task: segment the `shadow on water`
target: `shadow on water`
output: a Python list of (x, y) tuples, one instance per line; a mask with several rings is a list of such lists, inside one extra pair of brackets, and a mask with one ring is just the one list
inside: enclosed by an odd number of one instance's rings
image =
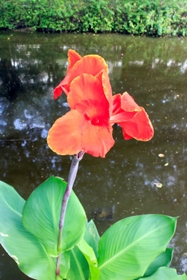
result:
[[(67, 179), (70, 162), (70, 157), (61, 157), (50, 151), (46, 144), (47, 131), (56, 119), (67, 112), (68, 108), (65, 95), (54, 102), (52, 94), (53, 89), (60, 81), (65, 74), (67, 65), (67, 49), (72, 48), (84, 55), (90, 53), (97, 53), (105, 58), (109, 65), (110, 77), (114, 93), (128, 91), (141, 106), (145, 107), (153, 123), (155, 130), (155, 136), (150, 142), (144, 143), (133, 140), (124, 141), (119, 127), (114, 126), (115, 145), (107, 155), (105, 159), (96, 158), (86, 155), (81, 163), (75, 186), (75, 191), (83, 204), (86, 210), (89, 219), (94, 218), (101, 234), (106, 228), (119, 219), (132, 215), (147, 213), (162, 213), (173, 216), (179, 216), (177, 231), (172, 243), (175, 248), (173, 265), (181, 273), (187, 270), (187, 261), (185, 257), (187, 250), (187, 220), (186, 216), (187, 208), (187, 180), (186, 176), (187, 160), (187, 104), (187, 39), (157, 39), (132, 37), (117, 35), (99, 35), (37, 34), (1, 33), (0, 38), (0, 165), (1, 170), (0, 179), (14, 186), (20, 194), (26, 199), (33, 189), (53, 174)], [(29, 279), (19, 271), (14, 263), (2, 249), (0, 259), (0, 279)], [(157, 187), (161, 182), (162, 188)]]

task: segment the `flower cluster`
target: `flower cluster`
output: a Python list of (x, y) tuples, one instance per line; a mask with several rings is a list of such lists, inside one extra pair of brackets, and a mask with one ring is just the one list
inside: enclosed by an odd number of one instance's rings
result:
[(144, 141), (148, 141), (153, 137), (154, 131), (151, 123), (147, 114), (143, 108), (137, 105), (133, 98), (126, 92), (122, 94), (117, 94), (112, 97), (112, 91), (108, 75), (108, 67), (104, 59), (97, 55), (87, 55), (82, 57), (75, 51), (70, 49), (68, 52), (68, 59), (69, 63), (66, 76), (54, 90), (54, 99), (57, 99), (63, 92), (67, 95), (67, 99), (70, 109), (68, 113), (56, 120), (49, 132), (47, 140), (50, 148), (59, 155), (72, 155), (77, 154), (82, 151), (96, 157), (104, 157), (114, 144), (114, 140), (112, 136), (113, 126), (116, 122), (121, 128), (125, 140), (133, 138)]

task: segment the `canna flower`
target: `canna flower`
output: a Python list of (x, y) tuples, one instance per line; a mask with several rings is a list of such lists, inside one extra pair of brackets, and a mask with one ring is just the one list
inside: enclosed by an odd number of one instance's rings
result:
[(55, 122), (49, 132), (47, 140), (50, 148), (59, 155), (73, 155), (83, 150), (83, 151), (96, 157), (100, 156), (104, 158), (106, 154), (114, 144), (114, 140), (112, 136), (112, 126), (110, 123), (110, 116), (112, 100), (112, 93), (107, 73), (103, 69), (102, 73), (95, 77), (89, 74), (82, 74), (77, 77), (71, 82), (70, 89), (67, 98), (68, 103), (71, 110)]
[(66, 76), (54, 90), (54, 99), (56, 99), (62, 94), (62, 90), (67, 96), (70, 90), (70, 85), (74, 78), (78, 77), (79, 75), (84, 73), (86, 74), (90, 74), (94, 76), (98, 75), (102, 70), (105, 70), (108, 74), (108, 67), (105, 61), (101, 56), (95, 55), (87, 55), (83, 57), (81, 57), (78, 53), (71, 49), (68, 52), (68, 59), (69, 63)]
[(69, 65), (66, 76), (58, 86), (54, 89), (54, 98), (56, 99), (62, 93), (62, 89), (66, 93), (70, 111), (63, 116), (56, 120), (49, 132), (47, 140), (49, 147), (58, 154), (63, 155), (72, 155), (77, 154), (82, 151), (96, 157), (105, 157), (106, 153), (111, 149), (115, 142), (112, 136), (113, 126), (115, 123), (121, 126), (123, 135), (125, 140), (133, 138), (138, 140), (147, 141), (152, 138), (154, 133), (152, 125), (147, 114), (143, 108), (137, 105), (133, 98), (127, 92), (113, 96), (108, 76), (108, 70), (107, 65), (101, 57), (93, 55), (86, 56), (82, 58), (75, 52), (70, 49), (69, 54)]

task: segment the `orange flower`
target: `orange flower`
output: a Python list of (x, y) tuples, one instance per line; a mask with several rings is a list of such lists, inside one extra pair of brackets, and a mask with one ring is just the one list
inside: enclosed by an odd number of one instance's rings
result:
[(59, 96), (63, 90), (67, 95), (67, 100), (71, 110), (66, 114), (57, 120), (49, 131), (47, 140), (50, 148), (59, 155), (73, 155), (83, 151), (96, 157), (100, 156), (104, 157), (114, 144), (114, 140), (112, 136), (112, 126), (116, 123), (121, 126), (123, 135), (126, 140), (133, 138), (138, 140), (147, 141), (151, 139), (154, 133), (152, 125), (147, 114), (143, 108), (137, 105), (132, 97), (126, 91), (123, 95), (119, 94), (112, 97), (112, 92), (107, 72), (108, 70), (106, 63), (101, 57), (92, 55), (81, 58), (76, 52), (70, 50), (68, 53), (70, 62), (66, 76), (55, 90), (55, 99)]
[(100, 156), (105, 158), (105, 155), (114, 144), (114, 140), (112, 136), (112, 126), (109, 122), (112, 102), (112, 94), (107, 74), (104, 69), (101, 74), (96, 77), (89, 74), (82, 74), (75, 78), (71, 83), (67, 99), (71, 109), (68, 113), (57, 120), (49, 131), (48, 137), (47, 139), (49, 147), (58, 154), (65, 155), (71, 155), (76, 154), (82, 150), (96, 157)]
[(70, 85), (73, 79), (84, 73), (94, 75), (92, 76), (97, 76), (97, 74), (103, 70), (105, 70), (108, 74), (108, 67), (104, 59), (101, 57), (97, 55), (89, 55), (82, 57), (76, 52), (74, 50), (70, 49), (68, 52), (68, 59), (69, 63), (66, 76), (65, 77), (55, 89), (54, 92), (54, 99), (56, 99), (62, 94), (62, 90), (67, 96), (70, 90)]

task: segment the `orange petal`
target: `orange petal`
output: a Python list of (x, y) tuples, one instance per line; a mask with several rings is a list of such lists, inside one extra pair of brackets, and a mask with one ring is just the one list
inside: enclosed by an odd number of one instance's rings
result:
[(48, 144), (51, 149), (58, 154), (63, 155), (73, 155), (77, 153), (82, 150), (89, 154), (96, 157), (100, 156), (104, 158), (106, 154), (114, 144), (114, 140), (112, 137), (112, 128), (105, 126), (99, 126), (93, 125), (85, 119), (83, 115), (79, 114), (76, 110), (72, 110), (62, 117), (57, 120), (49, 131), (47, 139)]
[(54, 98), (55, 100), (62, 94), (63, 90), (66, 95), (67, 95), (69, 91), (69, 75), (67, 74), (66, 76), (54, 90)]
[(134, 137), (130, 136), (127, 134), (126, 133), (124, 130), (122, 130), (123, 136), (125, 140), (129, 140), (133, 138)]
[(68, 95), (68, 103), (71, 109), (75, 109), (79, 110), (80, 113), (85, 114), (90, 118), (92, 117), (99, 116), (103, 116), (103, 118), (109, 119), (109, 104), (107, 99), (103, 90), (103, 87), (100, 81), (95, 77), (89, 74), (81, 74), (81, 75), (74, 79), (71, 84), (70, 89), (70, 91)]
[[(104, 70), (103, 70), (99, 73), (101, 73), (101, 80), (104, 92), (107, 99), (109, 103), (110, 109), (109, 107), (110, 111), (110, 116), (112, 112), (112, 90), (109, 78), (107, 72)], [(99, 75), (95, 76), (99, 78)]]
[(112, 136), (112, 127), (108, 128), (107, 126), (95, 126), (93, 125), (89, 122), (85, 122), (84, 129), (82, 132), (82, 150), (83, 150), (87, 153), (93, 155), (91, 156), (99, 157), (99, 156), (104, 158), (106, 154), (111, 148), (114, 144), (115, 142)]
[(121, 108), (121, 94), (117, 94), (113, 96), (112, 99), (113, 103), (112, 101), (112, 115), (115, 115), (121, 112), (122, 111)]
[(69, 85), (70, 75), (70, 71), (77, 61), (79, 61), (82, 57), (75, 51), (71, 49), (69, 50), (68, 51), (68, 61), (69, 63), (66, 76), (65, 77), (54, 90), (54, 99), (56, 99), (62, 94), (63, 90), (66, 95), (67, 95), (69, 91)]
[(80, 151), (82, 150), (81, 141), (81, 132), (84, 126), (84, 123), (85, 119), (83, 115), (79, 114), (76, 110), (72, 110), (60, 118), (56, 120), (52, 127), (49, 131), (47, 139), (48, 144), (51, 149), (56, 153), (62, 155), (72, 155), (76, 154)]
[(59, 84), (54, 90), (54, 99), (56, 100), (62, 93), (62, 88)]
[(130, 120), (126, 122), (120, 123), (119, 124), (122, 128), (123, 135), (126, 140), (132, 138), (143, 141), (147, 141), (151, 139), (152, 138), (154, 134), (154, 130), (152, 125), (147, 114), (144, 109), (145, 108), (140, 107), (141, 109), (141, 111), (137, 112), (134, 117)]
[(140, 107), (138, 105), (130, 95), (126, 92), (122, 94), (121, 99), (121, 109), (122, 109), (128, 112), (133, 112), (137, 111), (135, 112), (141, 111)]
[(75, 51), (71, 49), (69, 49), (68, 52), (68, 60), (69, 64), (68, 67), (68, 71), (71, 70), (71, 69), (77, 61), (79, 61), (82, 57)]
[(104, 59), (101, 57), (97, 55), (89, 55), (85, 56), (82, 58), (76, 52), (71, 50), (69, 54), (68, 52), (70, 65), (69, 65), (66, 77), (61, 81), (59, 85), (55, 88), (54, 93), (54, 99), (57, 99), (62, 93), (63, 90), (67, 96), (68, 94), (70, 85), (73, 79), (77, 77), (83, 73), (92, 74), (90, 75), (96, 76), (100, 71), (105, 70), (108, 74), (108, 67)]
[(130, 121), (137, 113), (138, 112), (131, 112), (121, 111), (121, 112), (115, 115), (112, 115), (110, 118), (110, 123), (111, 125), (116, 124), (114, 123), (120, 124), (124, 122)]
[(122, 96), (121, 94), (117, 94), (113, 96), (112, 112), (112, 116), (110, 118), (110, 122), (112, 126), (114, 123), (118, 123), (118, 124), (122, 122), (128, 121), (133, 118), (136, 113), (137, 112), (131, 111), (126, 111), (121, 108), (121, 102)]
[(108, 67), (104, 59), (101, 57), (97, 55), (86, 55), (88, 56), (84, 56), (81, 60), (77, 61), (73, 67), (71, 69), (69, 81), (70, 84), (72, 80), (78, 76), (83, 73), (90, 74), (94, 76), (96, 76), (101, 70), (105, 70), (108, 74)]

